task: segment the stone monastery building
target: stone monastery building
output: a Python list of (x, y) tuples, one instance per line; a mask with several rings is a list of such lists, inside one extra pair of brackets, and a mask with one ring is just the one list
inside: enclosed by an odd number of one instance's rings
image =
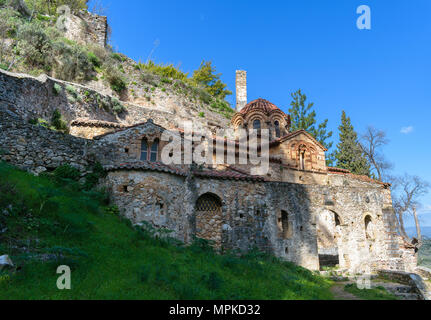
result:
[[(127, 110), (131, 125), (122, 122), (90, 102), (72, 104), (69, 100), (52, 94), (54, 84), (65, 86), (61, 81), (46, 77), (41, 79), (0, 71), (0, 144), (6, 152), (0, 158), (37, 173), (45, 171), (67, 162), (86, 168), (90, 155), (104, 165), (107, 175), (103, 182), (122, 214), (136, 224), (147, 222), (158, 228), (170, 229), (176, 239), (189, 243), (196, 237), (211, 240), (219, 250), (235, 250), (246, 251), (252, 248), (258, 248), (312, 270), (318, 270), (326, 266), (339, 265), (340, 269), (354, 273), (380, 269), (414, 271), (416, 264), (416, 248), (398, 236), (391, 196), (390, 185), (352, 174), (347, 171), (326, 166), (325, 155), (326, 149), (304, 130), (292, 132), (289, 116), (269, 101), (263, 99), (247, 102), (246, 71), (237, 71), (237, 111), (231, 121), (231, 129), (269, 129), (269, 169), (264, 175), (252, 175), (252, 164), (218, 165), (178, 165), (162, 163), (162, 152), (168, 143), (161, 138), (166, 131), (178, 135), (183, 143), (187, 138), (175, 123), (175, 116), (164, 111), (128, 105)], [(64, 135), (41, 127), (28, 124), (28, 120), (35, 117), (49, 118), (57, 107), (70, 124), (70, 135)], [(236, 141), (232, 141), (236, 157), (242, 155)], [(217, 137), (224, 149), (230, 142), (224, 137)], [(76, 86), (78, 91), (90, 89)]]
[[(150, 120), (144, 123), (127, 127), (104, 129), (104, 134), (93, 137), (97, 141), (115, 146), (115, 163), (105, 166), (108, 173), (105, 181), (122, 213), (134, 223), (148, 222), (156, 227), (172, 230), (174, 237), (187, 243), (195, 236), (213, 241), (216, 247), (222, 250), (228, 249), (245, 251), (251, 248), (259, 248), (313, 270), (318, 270), (325, 266), (339, 265), (340, 269), (352, 272), (365, 272), (378, 269), (413, 270), (416, 266), (415, 247), (404, 242), (397, 232), (391, 197), (390, 185), (376, 181), (364, 176), (356, 176), (345, 170), (327, 167), (325, 159), (325, 148), (304, 130), (294, 132), (290, 131), (290, 117), (269, 101), (260, 98), (247, 104), (246, 72), (237, 70), (237, 112), (230, 123), (233, 129), (269, 129), (270, 135), (269, 151), (270, 169), (265, 176), (250, 175), (251, 165), (177, 166), (164, 164), (161, 160), (161, 152), (166, 143), (160, 137), (166, 129)], [(75, 122), (75, 130), (84, 128), (79, 122)]]

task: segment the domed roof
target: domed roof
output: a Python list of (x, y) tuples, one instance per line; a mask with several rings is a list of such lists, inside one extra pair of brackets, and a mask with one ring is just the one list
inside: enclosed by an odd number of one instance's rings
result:
[(270, 102), (264, 99), (260, 98), (259, 98), (247, 104), (240, 112), (242, 114), (246, 114), (252, 111), (258, 110), (263, 112), (268, 115), (269, 114), (275, 111), (278, 111), (284, 114), (277, 106)]

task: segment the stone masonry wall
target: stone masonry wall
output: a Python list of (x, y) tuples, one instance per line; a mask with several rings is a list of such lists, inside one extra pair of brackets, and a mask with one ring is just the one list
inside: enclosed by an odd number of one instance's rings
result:
[[(173, 235), (180, 240), (187, 242), (195, 235), (198, 216), (195, 206), (200, 196), (210, 194), (219, 198), (222, 204), (221, 214), (217, 213), (210, 222), (217, 230), (208, 234), (206, 238), (217, 240), (219, 235), (221, 248), (244, 251), (256, 247), (313, 270), (319, 269), (319, 250), (317, 238), (317, 222), (320, 216), (329, 212), (338, 214), (339, 219), (335, 244), (338, 251), (340, 269), (351, 272), (366, 272), (384, 268), (396, 260), (395, 270), (408, 270), (412, 268), (409, 262), (409, 257), (414, 255), (414, 251), (396, 252), (391, 251), (391, 247), (399, 242), (399, 237), (387, 238), (385, 218), (389, 213), (383, 210), (385, 202), (385, 193), (382, 188), (363, 185), (362, 188), (337, 186), (315, 186), (278, 182), (251, 182), (215, 179), (204, 179), (191, 176), (178, 176), (156, 171), (110, 171), (105, 183), (112, 188), (112, 193), (123, 214), (135, 223), (146, 221), (158, 227), (164, 227), (174, 231)], [(282, 212), (286, 212), (288, 216), (288, 223), (284, 226), (281, 222)], [(371, 221), (367, 226), (365, 220), (369, 215)], [(289, 230), (284, 232), (286, 226)]]
[(63, 164), (68, 163), (84, 172), (89, 165), (97, 161), (103, 164), (111, 163), (113, 161), (111, 149), (114, 147), (109, 144), (103, 144), (90, 140), (75, 137), (51, 130), (40, 126), (32, 125), (15, 116), (14, 114), (0, 108), (0, 159), (24, 169), (38, 174), (39, 173), (52, 170)]

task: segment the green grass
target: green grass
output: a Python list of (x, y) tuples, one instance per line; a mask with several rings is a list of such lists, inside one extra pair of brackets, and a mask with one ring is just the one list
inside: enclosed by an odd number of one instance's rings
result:
[[(331, 282), (300, 267), (254, 251), (245, 256), (239, 257), (230, 254), (216, 255), (204, 240), (198, 240), (186, 247), (171, 238), (156, 239), (151, 228), (134, 228), (129, 222), (117, 215), (103, 193), (91, 191), (85, 192), (78, 182), (56, 176), (36, 177), (0, 162), (0, 231), (7, 225), (7, 231), (0, 234), (0, 254), (9, 254), (20, 270), (13, 273), (0, 273), (0, 299), (333, 299), (330, 290)], [(56, 287), (57, 276), (56, 271), (59, 265), (67, 265), (71, 267), (72, 290), (59, 291)]]
[(399, 300), (396, 296), (389, 292), (384, 288), (380, 286), (370, 289), (359, 289), (356, 284), (349, 284), (345, 286), (344, 290), (364, 300)]

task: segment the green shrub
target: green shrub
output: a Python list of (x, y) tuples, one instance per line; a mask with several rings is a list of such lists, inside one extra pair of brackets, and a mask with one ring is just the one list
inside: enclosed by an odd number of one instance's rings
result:
[(109, 65), (105, 70), (104, 74), (111, 87), (112, 90), (119, 94), (121, 94), (127, 87), (125, 79), (121, 72), (116, 68), (112, 65)]
[(152, 61), (151, 60), (146, 63), (139, 63), (139, 68), (144, 71), (148, 71), (154, 74), (156, 74), (164, 78), (176, 79), (179, 80), (186, 81), (188, 77), (188, 73), (186, 73), (182, 72), (179, 68), (174, 66), (171, 63), (170, 65), (156, 64)]
[(57, 179), (65, 179), (70, 180), (77, 181), (80, 179), (81, 175), (78, 169), (77, 169), (73, 167), (68, 164), (66, 164), (56, 168), (53, 173), (54, 177)]
[(46, 31), (44, 26), (39, 22), (35, 22), (22, 24), (19, 28), (17, 34), (18, 41), (16, 47), (19, 54), (29, 66), (45, 69), (53, 63), (52, 54), (53, 48), (53, 44)]
[(53, 93), (58, 96), (62, 91), (62, 87), (58, 84), (56, 82), (53, 86)]
[(57, 109), (53, 112), (51, 120), (51, 124), (55, 129), (55, 130), (63, 132), (68, 132), (68, 128), (67, 124), (62, 118), (60, 111)]
[(203, 112), (199, 112), (199, 117), (200, 117), (204, 118), (205, 117), (205, 113)]
[(87, 56), (89, 60), (95, 67), (100, 68), (102, 64), (100, 59), (92, 52), (88, 52)]

